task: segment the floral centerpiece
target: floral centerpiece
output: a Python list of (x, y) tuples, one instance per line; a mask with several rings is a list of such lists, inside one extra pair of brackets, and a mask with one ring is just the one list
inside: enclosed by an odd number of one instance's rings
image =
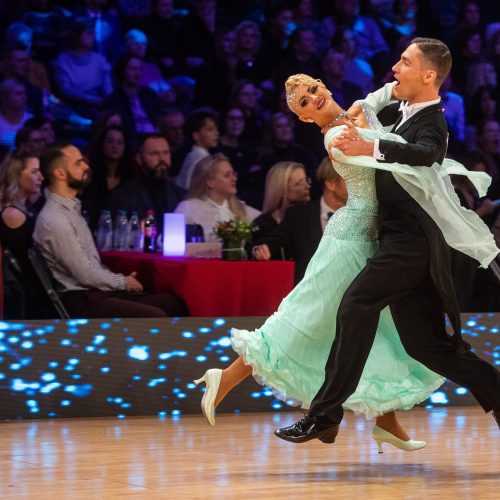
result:
[(239, 218), (236, 218), (231, 220), (223, 221), (217, 223), (214, 228), (214, 234), (223, 241), (222, 258), (225, 260), (241, 260), (246, 258), (244, 246), (251, 238), (253, 233), (258, 227), (253, 223), (248, 223)]

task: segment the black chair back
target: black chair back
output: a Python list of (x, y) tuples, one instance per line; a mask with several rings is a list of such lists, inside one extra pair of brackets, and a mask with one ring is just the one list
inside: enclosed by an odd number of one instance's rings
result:
[(28, 257), (36, 274), (38, 277), (47, 295), (61, 319), (69, 319), (70, 317), (54, 287), (54, 281), (50, 270), (45, 259), (41, 253), (37, 248), (34, 247), (28, 250)]

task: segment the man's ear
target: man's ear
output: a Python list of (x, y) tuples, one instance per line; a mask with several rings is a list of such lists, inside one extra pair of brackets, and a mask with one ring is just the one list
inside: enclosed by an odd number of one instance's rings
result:
[(428, 84), (435, 82), (437, 74), (435, 70), (427, 70), (425, 73), (424, 77), (424, 81), (427, 85)]
[(57, 180), (65, 180), (67, 177), (65, 168), (61, 165), (56, 167), (53, 170), (53, 177)]

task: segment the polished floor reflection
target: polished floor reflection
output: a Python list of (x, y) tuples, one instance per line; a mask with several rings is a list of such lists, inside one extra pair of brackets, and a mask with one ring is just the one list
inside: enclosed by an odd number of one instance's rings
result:
[(334, 498), (389, 499), (423, 499), (431, 496), (437, 500), (488, 499), (500, 498), (500, 432), (491, 416), (485, 416), (479, 409), (467, 407), (428, 411), (421, 409), (400, 413), (400, 419), (414, 438), (429, 441), (424, 450), (406, 453), (386, 445), (381, 456), (371, 436), (372, 423), (348, 413), (335, 445), (326, 445), (317, 441), (300, 445), (287, 444), (273, 436), (273, 428), (289, 424), (299, 417), (299, 413), (226, 415), (218, 416), (216, 427), (210, 428), (201, 417), (189, 416), (176, 420), (145, 417), (124, 420), (102, 419), (36, 421), (0, 424), (0, 499), (109, 499), (113, 498), (162, 499), (312, 499)]

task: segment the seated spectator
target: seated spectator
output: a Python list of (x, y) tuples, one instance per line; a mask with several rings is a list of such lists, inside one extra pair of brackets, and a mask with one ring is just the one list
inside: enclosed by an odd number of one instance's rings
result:
[(39, 88), (49, 96), (51, 93), (51, 87), (49, 78), (45, 66), (38, 60), (34, 60), (31, 55), (33, 32), (29, 26), (23, 23), (12, 23), (7, 29), (4, 39), (5, 39), (5, 48), (17, 47), (27, 51), (29, 56), (27, 76), (31, 84)]
[(243, 79), (251, 81), (255, 84), (259, 84), (268, 76), (269, 72), (265, 66), (263, 56), (261, 50), (261, 33), (259, 25), (253, 21), (246, 19), (238, 24), (235, 28), (236, 40), (236, 53), (237, 57), (236, 68), (236, 78), (239, 80)]
[(43, 131), (36, 127), (25, 124), (17, 133), (15, 137), (15, 149), (21, 151), (30, 150), (34, 156), (38, 157), (47, 144), (46, 135)]
[(479, 88), (485, 86), (489, 86), (495, 88), (497, 87), (497, 75), (493, 65), (488, 62), (477, 62), (469, 67), (466, 83), (465, 93), (468, 98), (472, 97)]
[(109, 95), (105, 102), (103, 107), (115, 110), (121, 117), (123, 128), (129, 131), (133, 134), (141, 134), (143, 135), (155, 132), (157, 120), (162, 110), (161, 101), (157, 94), (151, 89), (140, 84), (142, 76), (142, 60), (135, 56), (129, 54), (121, 57), (115, 64), (114, 69), (115, 88), (111, 95)]
[[(480, 123), (492, 120), (498, 120), (500, 114), (500, 110), (497, 104), (499, 98), (499, 94), (496, 88), (489, 86), (483, 86), (478, 88), (473, 96), (467, 101), (467, 110), (466, 114), (467, 118), (466, 138), (468, 150), (473, 150), (477, 148), (477, 128)], [(446, 109), (445, 114), (446, 117)]]
[(487, 60), (492, 63), (494, 67), (497, 74), (500, 74), (500, 29), (496, 29), (492, 34), (487, 41)]
[(168, 181), (168, 174), (171, 163), (170, 147), (164, 136), (157, 134), (150, 134), (145, 137), (136, 156), (139, 169), (137, 176), (115, 189), (112, 193), (107, 207), (115, 214), (120, 210), (127, 210), (129, 216), (132, 211), (137, 211), (140, 218), (145, 218), (147, 210), (154, 210), (158, 234), (163, 232), (163, 213), (173, 212), (178, 203), (184, 199), (185, 190)]
[(152, 87), (153, 85), (164, 81), (162, 74), (158, 66), (153, 62), (146, 60), (148, 45), (148, 38), (145, 33), (137, 29), (132, 29), (125, 34), (124, 41), (124, 54), (130, 54), (142, 60), (142, 66), (141, 79), (139, 83), (141, 86)]
[(25, 14), (22, 19), (24, 23), (32, 29), (33, 33), (33, 52), (36, 59), (47, 63), (55, 57), (57, 49), (60, 43), (60, 38), (65, 28), (65, 15), (63, 10), (57, 5), (52, 5), (54, 2), (50, 0), (31, 0), (30, 5), (30, 9)]
[(75, 18), (70, 27), (65, 51), (61, 52), (53, 64), (55, 81), (61, 98), (81, 115), (88, 118), (95, 117), (105, 98), (112, 90), (109, 64), (103, 56), (94, 51), (95, 35), (94, 29), (91, 21), (85, 18)]
[(304, 166), (299, 163), (291, 162), (278, 162), (269, 171), (266, 178), (265, 190), (263, 208), (263, 213), (254, 221), (258, 229), (253, 234), (253, 239), (257, 241), (262, 239), (269, 233), (283, 220), (285, 213), (289, 207), (304, 203), (310, 201), (310, 180), (306, 175)]
[[(36, 209), (36, 203), (40, 196), (43, 177), (40, 171), (39, 158), (31, 151), (12, 151), (4, 160), (0, 166), (0, 181), (1, 201), (0, 224), (0, 240), (4, 248), (8, 248), (17, 261), (20, 273), (16, 277), (18, 286), (5, 286), (5, 319), (31, 319), (48, 317), (47, 303), (43, 299), (36, 275), (33, 270), (28, 257), (28, 251), (32, 246), (33, 242), (32, 237), (35, 223)], [(17, 287), (19, 293), (14, 293)], [(17, 282), (11, 280), (12, 285)]]
[[(255, 174), (258, 177), (262, 191), (265, 184), (265, 177), (271, 166), (281, 161), (290, 161), (300, 163), (304, 165), (309, 176), (314, 171), (317, 161), (313, 153), (304, 146), (296, 142), (294, 133), (293, 122), (289, 114), (281, 113), (275, 113), (268, 121), (265, 126), (260, 155), (257, 162), (263, 167), (261, 171)], [(263, 201), (261, 196), (259, 207)]]
[(485, 168), (484, 171), (492, 177), (492, 182), (488, 190), (487, 196), (491, 199), (495, 200), (500, 198), (500, 154), (499, 150), (500, 142), (500, 123), (496, 120), (487, 120), (479, 124), (477, 134), (477, 151), (481, 154), (484, 159), (483, 164)]
[(324, 76), (323, 80), (326, 86), (331, 93), (333, 98), (342, 107), (346, 109), (355, 101), (364, 97), (362, 88), (358, 85), (350, 82), (345, 79), (346, 72), (345, 67), (345, 57), (344, 53), (335, 49), (331, 48), (326, 53), (321, 62)]
[(316, 172), (316, 178), (323, 188), (322, 198), (291, 207), (286, 211), (283, 221), (265, 237), (261, 241), (254, 240), (252, 254), (256, 260), (287, 259), (295, 260), (295, 285), (301, 280), (309, 262), (316, 250), (329, 219), (338, 209), (344, 206), (347, 199), (347, 192), (344, 181), (334, 169), (330, 160), (326, 157), (320, 164)]
[(92, 172), (92, 181), (83, 193), (82, 200), (82, 209), (86, 211), (89, 217), (89, 224), (92, 230), (96, 229), (100, 213), (107, 205), (113, 191), (131, 179), (134, 175), (134, 167), (129, 143), (122, 128), (113, 126), (105, 129), (98, 138), (92, 141), (93, 148), (88, 151), (88, 155)]
[(56, 136), (54, 128), (54, 123), (52, 119), (46, 116), (36, 116), (28, 119), (25, 123), (26, 126), (30, 126), (40, 131), (44, 134), (45, 138), (45, 144), (49, 145), (53, 144), (56, 140)]
[(35, 114), (40, 114), (43, 108), (44, 94), (41, 88), (31, 83), (28, 76), (30, 57), (29, 53), (24, 46), (14, 45), (16, 46), (9, 47), (5, 50), (0, 71), (1, 71), (3, 78), (7, 78), (16, 80), (23, 84), (26, 90), (27, 100), (27, 108), (30, 113)]
[(368, 62), (362, 59), (357, 56), (357, 46), (353, 31), (347, 28), (340, 28), (336, 30), (332, 40), (332, 48), (339, 50), (345, 55), (345, 80), (360, 86), (363, 90), (363, 97), (374, 90), (374, 74), (373, 70)]
[(221, 134), (219, 138), (219, 149), (229, 160), (235, 169), (238, 175), (238, 189), (241, 197), (248, 203), (253, 204), (253, 191), (261, 189), (261, 186), (253, 185), (254, 173), (262, 168), (257, 164), (255, 152), (250, 148), (241, 140), (245, 127), (245, 117), (243, 111), (237, 107), (230, 107), (221, 115)]
[(166, 109), (161, 115), (158, 120), (158, 125), (159, 131), (167, 140), (170, 146), (172, 161), (172, 165), (169, 171), (169, 175), (173, 177), (177, 176), (181, 168), (185, 158), (191, 149), (190, 141), (187, 140), (183, 132), (183, 128), (185, 123), (185, 115), (180, 109), (172, 107)]
[(27, 98), (24, 85), (16, 80), (11, 79), (7, 79), (0, 83), (0, 146), (4, 146), (9, 150), (13, 149), (15, 145), (15, 137), (17, 132), (32, 115), (27, 110)]
[(198, 162), (194, 170), (191, 185), (185, 200), (178, 205), (175, 212), (185, 214), (187, 224), (200, 224), (203, 229), (205, 241), (215, 241), (216, 237), (213, 233), (214, 226), (218, 223), (238, 218), (250, 223), (261, 213), (257, 210), (246, 205), (236, 197), (237, 191), (237, 175), (229, 161), (222, 153), (216, 153), (205, 158)]
[(81, 213), (81, 204), (76, 195), (88, 185), (91, 177), (90, 169), (77, 148), (71, 145), (54, 145), (47, 149), (41, 159), (42, 170), (48, 182), (47, 200), (37, 219), (33, 237), (36, 245), (46, 260), (55, 280), (60, 284), (61, 299), (71, 316), (96, 318), (119, 317), (158, 317), (184, 315), (188, 312), (183, 300), (173, 294), (152, 295), (142, 294), (143, 286), (137, 279), (135, 271), (127, 276), (111, 272), (102, 264), (89, 228)]
[(453, 55), (454, 61), (452, 71), (452, 76), (455, 87), (458, 91), (466, 88), (470, 67), (481, 60), (482, 52), (482, 38), (481, 31), (472, 27), (471, 29), (466, 29), (459, 33), (457, 37), (457, 41), (455, 45), (455, 54)]
[(85, 0), (85, 8), (75, 9), (75, 17), (79, 18), (83, 18), (89, 21), (95, 32), (96, 51), (104, 57), (110, 62), (113, 62), (122, 51), (120, 19), (116, 13), (109, 9), (109, 0)]
[(219, 138), (219, 132), (215, 116), (213, 112), (205, 110), (200, 110), (192, 113), (187, 119), (184, 125), (184, 135), (194, 142), (191, 151), (187, 154), (175, 183), (184, 189), (189, 190), (194, 169), (198, 162), (210, 154), (210, 149), (217, 147)]

